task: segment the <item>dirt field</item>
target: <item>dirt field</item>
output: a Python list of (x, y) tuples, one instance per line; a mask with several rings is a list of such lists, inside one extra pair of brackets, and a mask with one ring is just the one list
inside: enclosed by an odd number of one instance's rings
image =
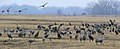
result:
[[(39, 38), (35, 39), (36, 41), (34, 43), (30, 44), (28, 42), (29, 37), (28, 39), (28, 37), (24, 38), (18, 38), (16, 34), (13, 35), (13, 39), (11, 41), (5, 42), (3, 41), (8, 40), (7, 35), (6, 37), (6, 32), (5, 34), (4, 32), (2, 37), (0, 37), (0, 49), (120, 49), (120, 35), (116, 36), (116, 34), (108, 32), (109, 31), (105, 31), (106, 37), (105, 35), (105, 39), (103, 43), (104, 44), (96, 44), (95, 41), (90, 41), (88, 40), (84, 42), (79, 42), (81, 41), (73, 39), (70, 41), (68, 37), (65, 38), (60, 40), (56, 39), (56, 38), (56, 36), (53, 36), (55, 39), (51, 40), (53, 41), (46, 40), (46, 41), (47, 42), (43, 43), (41, 38), (43, 37), (43, 31), (40, 31), (40, 33)], [(22, 27), (29, 28), (34, 28), (32, 29), (37, 28), (35, 27), (39, 24), (46, 26), (50, 24), (53, 24), (55, 22), (59, 24), (61, 23), (65, 23), (65, 27), (74, 27), (72, 26), (68, 26), (69, 21), (70, 22), (74, 25), (80, 26), (79, 25), (82, 23), (92, 23), (90, 24), (97, 23), (107, 23), (109, 19), (115, 19), (117, 23), (119, 23), (120, 25), (120, 17), (84, 17), (86, 16), (82, 17), (84, 16), (79, 17), (77, 16), (73, 17), (75, 16), (70, 17), (66, 16), (67, 17), (63, 16), (58, 17), (56, 16), (47, 16), (31, 15), (0, 15), (0, 30), (2, 33), (2, 29), (5, 28), (9, 28), (7, 27), (14, 28), (17, 26), (17, 25)], [(74, 32), (76, 31), (72, 31), (72, 29), (71, 28), (71, 31)]]

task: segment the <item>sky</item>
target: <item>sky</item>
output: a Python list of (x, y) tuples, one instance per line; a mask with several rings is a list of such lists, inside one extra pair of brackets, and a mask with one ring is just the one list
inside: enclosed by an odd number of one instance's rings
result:
[(87, 3), (92, 2), (96, 2), (98, 0), (0, 0), (0, 6), (5, 5), (17, 4), (20, 5), (28, 5), (35, 6), (39, 6), (47, 2), (48, 2), (47, 6), (50, 7), (73, 7), (74, 6), (83, 7), (87, 6)]

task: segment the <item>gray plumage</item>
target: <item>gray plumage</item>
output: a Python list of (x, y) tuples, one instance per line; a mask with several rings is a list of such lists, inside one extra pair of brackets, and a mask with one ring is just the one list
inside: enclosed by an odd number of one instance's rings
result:
[(27, 41), (31, 44), (36, 41), (34, 39), (30, 39)]

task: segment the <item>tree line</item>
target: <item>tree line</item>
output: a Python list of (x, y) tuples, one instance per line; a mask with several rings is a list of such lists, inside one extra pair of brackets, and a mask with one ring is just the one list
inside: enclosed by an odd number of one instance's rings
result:
[(120, 1), (116, 0), (99, 0), (96, 2), (92, 2), (88, 3), (87, 7), (85, 9), (86, 13), (90, 14), (91, 15), (119, 15), (120, 13)]

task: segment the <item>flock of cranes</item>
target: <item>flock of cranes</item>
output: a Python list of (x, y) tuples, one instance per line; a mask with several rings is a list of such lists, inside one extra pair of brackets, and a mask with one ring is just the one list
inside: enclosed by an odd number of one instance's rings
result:
[[(109, 20), (109, 22), (107, 23), (94, 24), (84, 23), (80, 24), (82, 25), (76, 26), (71, 23), (70, 23), (66, 26), (74, 26), (72, 27), (67, 27), (63, 26), (65, 25), (64, 23), (60, 24), (54, 23), (56, 24), (51, 24), (47, 26), (42, 25), (38, 25), (37, 28), (33, 29), (29, 28), (23, 28), (19, 27), (19, 26), (14, 29), (6, 28), (3, 29), (4, 33), (7, 33), (7, 35), (9, 39), (8, 41), (12, 39), (13, 37), (14, 39), (13, 35), (12, 37), (13, 33), (18, 33), (18, 37), (22, 38), (26, 37), (27, 33), (29, 33), (29, 37), (31, 38), (35, 38), (40, 39), (37, 37), (39, 37), (41, 33), (44, 33), (44, 35), (42, 39), (42, 40), (44, 43), (46, 39), (49, 39), (51, 41), (55, 39), (50, 36), (56, 35), (56, 38), (60, 40), (65, 37), (67, 36), (70, 40), (70, 41), (73, 40), (81, 40), (79, 41), (83, 42), (87, 40), (94, 41), (97, 43), (101, 43), (102, 44), (105, 38), (103, 37), (107, 34), (103, 31), (114, 32), (117, 36), (120, 32), (120, 27), (116, 22), (115, 24), (115, 20)], [(33, 42), (35, 42), (35, 39), (31, 39), (27, 41), (31, 44)], [(0, 33), (0, 36), (2, 36), (2, 33)], [(94, 37), (94, 35), (97, 35), (97, 37)], [(60, 27), (65, 27), (64, 29)], [(44, 32), (40, 32), (40, 31), (44, 31)], [(72, 29), (74, 30), (71, 30)], [(38, 32), (35, 32), (36, 31)]]
[[(19, 13), (19, 14), (24, 11), (29, 9), (27, 8), (22, 8), (24, 9), (20, 9), (13, 12), (15, 12)], [(0, 12), (3, 13), (8, 12), (6, 13), (10, 14), (10, 10), (12, 7), (7, 8), (9, 9), (3, 10)], [(43, 7), (44, 8), (48, 3), (47, 1), (46, 3), (38, 7)]]
[[(4, 33), (8, 33), (6, 34), (9, 39), (8, 41), (14, 38), (12, 35), (15, 33), (19, 34), (18, 35), (18, 37), (22, 38), (26, 37), (26, 34), (29, 33), (29, 37), (33, 38), (37, 38), (41, 35), (38, 35), (42, 33), (39, 31), (44, 31), (44, 35), (42, 39), (42, 40), (44, 43), (46, 39), (49, 39), (51, 41), (55, 39), (50, 36), (56, 35), (57, 37), (57, 39), (61, 40), (63, 38), (67, 36), (69, 37), (70, 41), (74, 39), (76, 40), (80, 40), (82, 42), (87, 40), (94, 41), (97, 43), (101, 43), (102, 44), (105, 38), (104, 39), (105, 34), (104, 31), (114, 32), (117, 36), (120, 32), (120, 27), (116, 22), (115, 24), (115, 20), (109, 20), (109, 23), (92, 24), (86, 23), (82, 23), (81, 25), (77, 26), (73, 25), (72, 23), (68, 23), (68, 26), (73, 26), (73, 28), (71, 27), (67, 27), (63, 29), (60, 27), (64, 27), (64, 23), (60, 24), (57, 24), (56, 22), (53, 24), (48, 25), (47, 27), (43, 25), (38, 25), (36, 29), (26, 28), (22, 28), (18, 26), (14, 29), (6, 28), (3, 29)], [(13, 7), (9, 7), (7, 10), (3, 10), (1, 11), (2, 13), (7, 12), (9, 15), (10, 13), (10, 9)], [(29, 10), (27, 8), (23, 8), (25, 9), (21, 9), (13, 12), (16, 12), (20, 13), (25, 10)], [(31, 39), (27, 41), (31, 44), (33, 43), (31, 42), (35, 42), (35, 39)], [(39, 7), (44, 7), (49, 3), (46, 3), (42, 5)], [(0, 34), (1, 38), (3, 36), (1, 32)], [(95, 39), (94, 35), (98, 35), (97, 36)], [(73, 29), (73, 31), (70, 30)], [(7, 42), (7, 41), (8, 40), (4, 41)], [(33, 36), (35, 37), (30, 37)], [(35, 32), (36, 31), (38, 32)]]

